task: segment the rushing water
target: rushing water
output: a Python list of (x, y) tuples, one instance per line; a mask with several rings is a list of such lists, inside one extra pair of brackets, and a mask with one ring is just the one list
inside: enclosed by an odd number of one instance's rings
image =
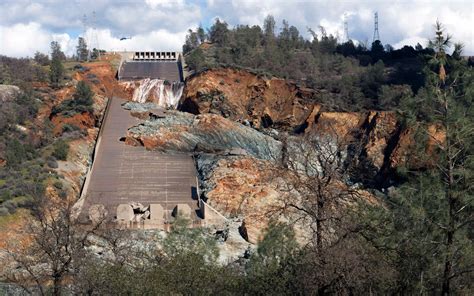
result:
[(160, 106), (166, 108), (170, 108), (175, 109), (177, 106), (183, 92), (184, 84), (181, 82), (176, 82), (170, 83), (163, 80), (157, 79), (145, 79), (140, 81), (138, 87), (135, 88), (132, 99), (133, 101), (141, 103), (150, 102), (155, 102)]

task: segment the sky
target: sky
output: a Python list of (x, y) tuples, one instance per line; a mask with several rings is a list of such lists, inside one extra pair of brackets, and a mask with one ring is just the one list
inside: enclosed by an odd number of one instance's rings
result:
[[(307, 28), (313, 28), (316, 32), (321, 24), (327, 32), (342, 37), (344, 18), (347, 20), (350, 38), (356, 41), (371, 43), (374, 29), (374, 13), (378, 12), (380, 38), (383, 44), (390, 44), (396, 48), (406, 45), (427, 44), (427, 40), (433, 35), (433, 26), (437, 19), (442, 22), (455, 41), (464, 43), (466, 55), (474, 55), (474, 0), (441, 1), (417, 0), (383, 0), (322, 1), (278, 0), (116, 0), (45, 0), (35, 1), (13, 0), (0, 0), (0, 55), (20, 57), (33, 56), (36, 51), (48, 53), (50, 41), (58, 41), (66, 54), (71, 55), (75, 52), (78, 36), (85, 36), (89, 45), (110, 51), (137, 50), (180, 51), (188, 29), (201, 25), (207, 29), (217, 17), (225, 21), (232, 27), (238, 24), (261, 25), (268, 14), (275, 16), (278, 31), (284, 18), (291, 25), (296, 26), (304, 37), (310, 39)], [(119, 40), (123, 37), (131, 39)]]

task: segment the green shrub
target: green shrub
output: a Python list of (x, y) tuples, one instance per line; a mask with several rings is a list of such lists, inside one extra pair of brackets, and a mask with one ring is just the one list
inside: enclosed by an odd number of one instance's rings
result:
[(47, 160), (47, 164), (49, 168), (54, 168), (52, 169), (58, 168), (58, 164), (55, 158), (53, 159), (49, 159)]
[(17, 139), (13, 139), (7, 144), (6, 148), (6, 152), (5, 154), (8, 167), (16, 167), (21, 164), (21, 163), (27, 159), (27, 152), (24, 145), (21, 144)]
[(7, 209), (9, 214), (11, 214), (15, 213), (16, 210), (18, 205), (17, 204), (16, 202), (10, 199), (10, 200), (5, 201), (2, 205), (3, 207)]
[(56, 159), (62, 160), (66, 160), (68, 155), (69, 149), (69, 144), (65, 141), (61, 139), (54, 144), (54, 150), (52, 154)]
[(72, 116), (78, 113), (87, 112), (92, 112), (93, 98), (94, 94), (88, 84), (83, 81), (79, 81), (76, 87), (76, 91), (71, 99), (64, 100), (60, 105), (53, 107), (52, 112), (53, 115), (58, 114), (62, 114), (65, 116)]
[(4, 207), (0, 207), (0, 218), (1, 216), (5, 216), (9, 215), (9, 213), (8, 209)]
[(60, 181), (58, 180), (54, 182), (53, 185), (56, 189), (63, 189), (63, 183)]
[(64, 124), (62, 129), (63, 133), (78, 131), (80, 131), (80, 128), (77, 126), (73, 124)]

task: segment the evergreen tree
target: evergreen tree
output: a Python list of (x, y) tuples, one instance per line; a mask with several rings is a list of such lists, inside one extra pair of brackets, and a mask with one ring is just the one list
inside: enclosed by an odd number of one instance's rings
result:
[(48, 56), (48, 55), (42, 53), (38, 51), (36, 51), (34, 57), (35, 63), (36, 61), (39, 65), (46, 66), (50, 64), (50, 60)]
[(63, 77), (64, 72), (64, 68), (62, 64), (62, 59), (63, 61), (64, 54), (61, 50), (59, 43), (55, 41), (51, 42), (51, 57), (52, 57), (50, 69), (50, 81), (52, 86), (55, 87), (59, 87), (61, 81)]
[(375, 40), (372, 44), (371, 49), (371, 54), (373, 62), (376, 62), (381, 59), (384, 55), (384, 47), (382, 43), (379, 40)]
[[(424, 165), (424, 169), (420, 171), (420, 164), (409, 169), (405, 176), (408, 181), (394, 194), (389, 197), (388, 204), (390, 211), (381, 208), (383, 219), (369, 219), (380, 222), (367, 233), (381, 249), (388, 250), (390, 260), (397, 268), (399, 273), (395, 292), (402, 294), (468, 294), (473, 289), (472, 276), (474, 269), (474, 245), (472, 228), (474, 220), (474, 141), (474, 119), (473, 98), (474, 88), (473, 71), (460, 56), (458, 51), (451, 57), (446, 53), (450, 46), (450, 36), (446, 35), (441, 24), (436, 23), (436, 38), (429, 42), (434, 51), (426, 70), (427, 79), (426, 86), (416, 97), (403, 104), (406, 108), (403, 112), (412, 125), (412, 129), (418, 128), (413, 149)], [(432, 130), (442, 131), (436, 137)], [(377, 229), (383, 229), (383, 234), (378, 233)], [(456, 45), (455, 52), (462, 48)]]
[(208, 36), (207, 35), (205, 32), (205, 30), (201, 27), (203, 26), (199, 26), (196, 33), (197, 33), (197, 36), (199, 40), (199, 43), (203, 43), (203, 42), (207, 41)]
[(225, 21), (221, 21), (217, 18), (215, 22), (211, 27), (209, 31), (209, 37), (210, 41), (217, 44), (218, 45), (222, 46), (226, 45), (229, 39), (229, 32), (228, 25)]
[[(435, 217), (430, 217), (434, 221), (439, 220), (436, 225), (440, 234), (441, 242), (440, 246), (443, 264), (442, 279), (442, 295), (450, 295), (454, 290), (451, 284), (466, 272), (471, 273), (474, 267), (473, 254), (473, 237), (469, 235), (469, 229), (474, 223), (474, 187), (474, 144), (472, 140), (474, 136), (474, 118), (472, 93), (474, 89), (472, 78), (472, 69), (467, 69), (465, 61), (460, 59), (461, 46), (456, 45), (452, 58), (448, 58), (446, 52), (450, 46), (450, 36), (445, 34), (443, 26), (437, 21), (435, 39), (430, 41), (430, 46), (436, 52), (431, 60), (430, 83), (429, 89), (431, 94), (428, 100), (433, 107), (433, 124), (442, 128), (445, 132), (445, 138), (442, 142), (435, 140), (440, 152), (440, 157), (436, 164), (437, 168), (433, 174), (439, 186), (432, 192), (440, 197), (441, 213), (434, 212)], [(469, 284), (460, 279), (462, 284)]]
[(263, 29), (265, 40), (265, 44), (268, 44), (266, 45), (273, 43), (275, 38), (275, 27), (276, 23), (274, 18), (272, 15), (268, 15), (264, 20)]
[(76, 52), (77, 58), (79, 61), (86, 61), (88, 58), (88, 50), (86, 42), (84, 38), (83, 37), (79, 37), (78, 40), (78, 44), (76, 48)]
[(193, 50), (186, 59), (187, 65), (192, 69), (195, 71), (200, 71), (203, 67), (205, 63), (205, 57), (203, 53), (202, 49), (198, 48), (194, 50)]
[(185, 43), (183, 46), (183, 51), (185, 54), (195, 49), (199, 46), (200, 43), (198, 34), (192, 30), (190, 28), (188, 31), (188, 35), (187, 33)]
[(60, 44), (56, 41), (52, 41), (50, 45), (51, 55), (51, 59), (55, 59), (55, 58), (61, 61), (67, 60), (66, 59), (66, 57), (64, 53), (61, 49), (61, 48)]

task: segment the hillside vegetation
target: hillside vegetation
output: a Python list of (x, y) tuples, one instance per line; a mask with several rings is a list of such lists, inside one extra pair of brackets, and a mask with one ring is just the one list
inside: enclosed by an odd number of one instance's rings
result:
[[(218, 19), (207, 33), (200, 28), (189, 31), (183, 50), (190, 70), (199, 73), (211, 68), (234, 67), (269, 77), (263, 90), (273, 82), (270, 77), (275, 76), (293, 80), (300, 88), (309, 87), (313, 96), (304, 100), (321, 106), (324, 111), (335, 110), (349, 112), (339, 117), (353, 116), (352, 111), (385, 110), (396, 114), (400, 133), (396, 139), (403, 142), (399, 136), (411, 134), (409, 157), (417, 160), (397, 167), (390, 177), (397, 176), (397, 183), (382, 194), (376, 192), (376, 204), (366, 205), (354, 211), (339, 208), (338, 215), (326, 207), (346, 194), (342, 189), (328, 189), (327, 185), (343, 173), (347, 163), (335, 171), (329, 166), (323, 167), (320, 176), (305, 175), (291, 190), (302, 193), (307, 203), (291, 205), (307, 219), (313, 219), (316, 226), (314, 240), (302, 251), (306, 256), (293, 271), (288, 271), (288, 262), (277, 264), (279, 272), (286, 275), (298, 273), (306, 266), (305, 283), (285, 291), (316, 291), (316, 295), (361, 293), (370, 281), (366, 289), (382, 294), (400, 294), (428, 293), (448, 295), (454, 291), (462, 294), (472, 292), (472, 273), (474, 265), (473, 235), (471, 230), (474, 220), (473, 161), (474, 112), (473, 101), (474, 87), (472, 61), (462, 58), (462, 44), (452, 44), (441, 23), (436, 23), (434, 35), (426, 48), (418, 44), (415, 49), (409, 45), (397, 50), (376, 40), (369, 48), (361, 44), (355, 46), (352, 41), (340, 44), (322, 28), (318, 34), (311, 30), (312, 41), (304, 39), (296, 28), (285, 22), (277, 33), (274, 19), (270, 16), (265, 19), (264, 27), (243, 25), (232, 28)], [(197, 85), (196, 92), (183, 108), (197, 114), (203, 110), (238, 120), (242, 115), (234, 114), (237, 102), (229, 103), (228, 98), (231, 84), (221, 77), (222, 93), (205, 93), (212, 83), (207, 83), (201, 90)], [(320, 137), (296, 152), (288, 148), (288, 154), (297, 153), (303, 159), (325, 141)], [(246, 97), (241, 103), (251, 117), (255, 111), (255, 102)], [(257, 127), (272, 125), (272, 121), (265, 118), (269, 111), (265, 110)], [(259, 91), (253, 83), (248, 90), (239, 89), (239, 93)], [(361, 272), (362, 261), (371, 263)], [(300, 169), (307, 170), (311, 163), (306, 163)], [(393, 153), (393, 149), (385, 149), (384, 154)], [(316, 116), (314, 125), (323, 117)], [(291, 255), (292, 261), (302, 257)], [(363, 125), (359, 136), (364, 137)], [(434, 137), (433, 130), (441, 131)], [(319, 150), (319, 158), (325, 152)]]
[(297, 28), (284, 21), (280, 27), (271, 16), (267, 16), (262, 27), (258, 26), (239, 25), (231, 29), (225, 22), (217, 20), (207, 33), (201, 27), (194, 31), (189, 30), (183, 50), (190, 70), (195, 71), (222, 66), (242, 67), (267, 76), (275, 76), (293, 80), (302, 85), (318, 90), (315, 100), (322, 103), (329, 110), (345, 111), (378, 110), (391, 110), (402, 108), (406, 100), (419, 92), (420, 88), (424, 86), (426, 74), (423, 67), (428, 59), (433, 56), (433, 49), (419, 44), (415, 47), (405, 46), (400, 49), (395, 49), (388, 44), (384, 46), (379, 40), (374, 41), (371, 46), (359, 42), (356, 46), (352, 40), (340, 44), (334, 36), (326, 34), (322, 26), (319, 33), (309, 29), (309, 33), (314, 37), (310, 40), (305, 39)]

